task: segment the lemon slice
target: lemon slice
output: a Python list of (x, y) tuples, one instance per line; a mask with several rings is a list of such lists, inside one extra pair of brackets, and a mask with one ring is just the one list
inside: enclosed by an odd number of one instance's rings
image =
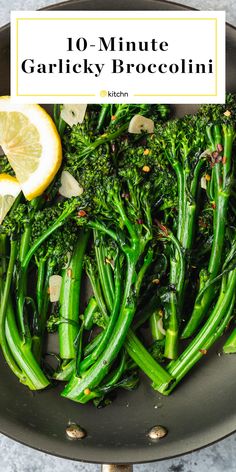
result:
[(0, 225), (13, 204), (16, 198), (19, 194), (21, 190), (20, 186), (16, 178), (8, 175), (6, 174), (0, 174)]
[(62, 150), (60, 138), (55, 125), (52, 119), (43, 108), (38, 105), (33, 105), (15, 104), (7, 97), (0, 97), (0, 144), (10, 163), (15, 173), (25, 197), (30, 200), (43, 193), (53, 179), (61, 164), (62, 158)]

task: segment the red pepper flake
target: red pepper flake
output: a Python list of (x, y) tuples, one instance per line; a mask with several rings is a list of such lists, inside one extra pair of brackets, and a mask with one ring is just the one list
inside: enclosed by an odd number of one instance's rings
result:
[(48, 194), (44, 194), (44, 196), (43, 196), (45, 201), (49, 201), (50, 200), (50, 196)]
[(222, 162), (223, 165), (226, 164), (227, 158), (228, 157), (224, 156), (223, 155)]
[(84, 391), (85, 396), (86, 395), (89, 395), (91, 392), (92, 391), (88, 388), (87, 387)]
[(157, 220), (155, 220), (155, 222), (159, 228), (165, 235), (166, 236), (168, 236), (168, 231), (166, 227)]
[(168, 236), (168, 232), (167, 228), (163, 225), (161, 225), (160, 228), (165, 234), (167, 236)]
[(112, 115), (111, 118), (112, 121), (115, 121), (116, 120), (116, 116), (114, 115)]
[(142, 225), (144, 223), (142, 219), (138, 219), (137, 222), (137, 224)]
[(216, 203), (214, 201), (212, 204), (212, 207), (215, 211), (216, 207)]
[(68, 268), (67, 272), (67, 276), (70, 278), (72, 278), (72, 269), (70, 268)]
[(216, 148), (217, 146), (217, 151), (222, 152), (223, 151), (223, 147), (222, 144), (218, 143), (220, 144), (217, 144)]
[(206, 355), (208, 351), (205, 349), (200, 349), (199, 352), (204, 355)]
[(79, 210), (77, 214), (78, 217), (83, 217), (87, 216), (87, 215), (86, 211), (82, 210)]

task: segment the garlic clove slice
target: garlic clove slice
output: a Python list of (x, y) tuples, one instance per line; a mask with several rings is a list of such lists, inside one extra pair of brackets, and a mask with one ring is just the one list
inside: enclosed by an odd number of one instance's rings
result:
[(150, 133), (150, 134), (154, 132), (154, 121), (141, 115), (137, 114), (138, 115), (133, 116), (129, 124), (128, 131), (129, 133), (138, 134), (142, 133), (143, 132)]
[(83, 189), (75, 178), (67, 171), (62, 171), (61, 178), (61, 185), (59, 189), (59, 194), (63, 196), (64, 197), (69, 198), (79, 196), (83, 193)]
[(79, 123), (80, 125), (83, 121), (85, 116), (87, 105), (88, 104), (64, 104), (61, 111), (61, 118), (71, 127)]
[(60, 293), (62, 281), (62, 277), (59, 275), (51, 275), (49, 279), (49, 291), (50, 301), (52, 302), (56, 302), (58, 301), (60, 297)]

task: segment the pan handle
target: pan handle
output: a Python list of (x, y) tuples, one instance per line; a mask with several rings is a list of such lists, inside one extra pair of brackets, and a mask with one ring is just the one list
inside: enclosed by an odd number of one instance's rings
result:
[(112, 464), (103, 464), (101, 467), (101, 472), (133, 472), (133, 465), (119, 464), (118, 465)]

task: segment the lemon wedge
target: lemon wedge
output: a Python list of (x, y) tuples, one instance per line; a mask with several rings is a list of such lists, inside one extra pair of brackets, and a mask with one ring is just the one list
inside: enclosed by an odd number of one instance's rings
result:
[(19, 194), (21, 190), (20, 186), (16, 178), (11, 176), (7, 174), (0, 174), (0, 225), (13, 204), (16, 198)]
[(62, 159), (62, 150), (60, 138), (55, 125), (52, 119), (43, 108), (38, 105), (34, 105), (15, 104), (7, 97), (0, 97), (0, 144), (12, 167), (23, 192), (26, 198), (30, 200), (42, 194), (51, 182), (60, 167)]

